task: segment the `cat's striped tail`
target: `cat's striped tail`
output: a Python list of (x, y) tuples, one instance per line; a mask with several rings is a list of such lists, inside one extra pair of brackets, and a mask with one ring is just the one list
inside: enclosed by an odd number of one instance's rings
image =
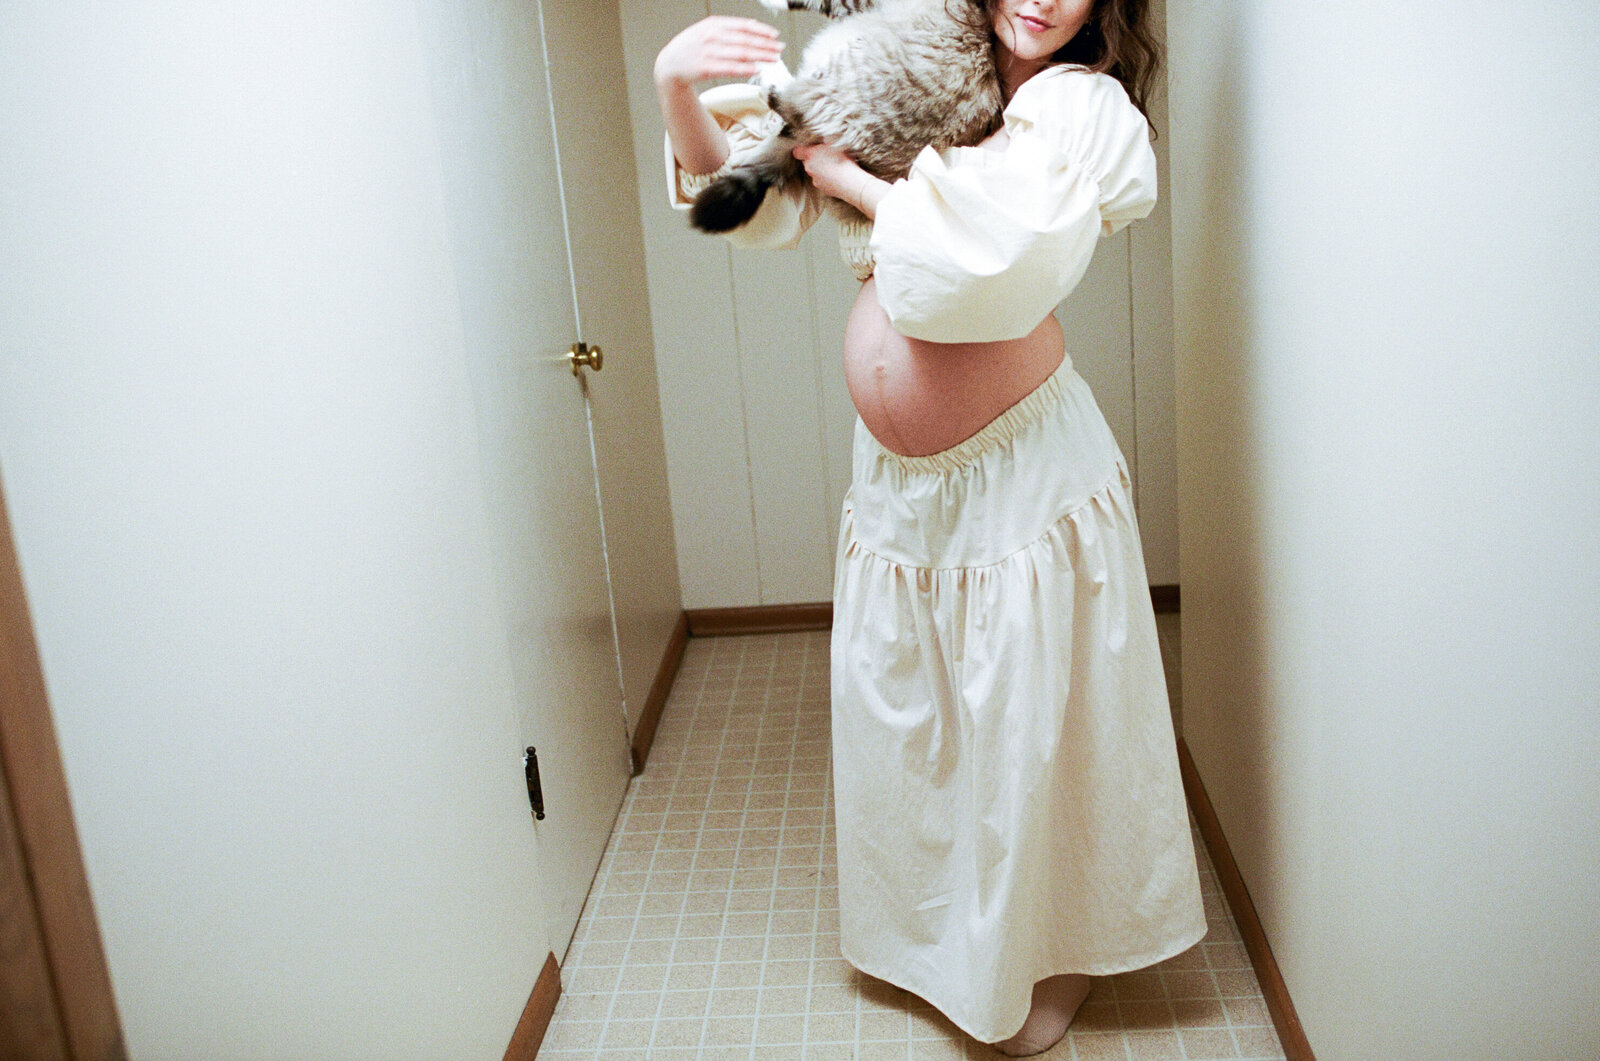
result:
[(803, 170), (792, 154), (793, 141), (780, 136), (756, 158), (732, 169), (711, 183), (699, 193), (690, 209), (690, 222), (695, 228), (708, 233), (724, 233), (737, 228), (749, 221), (761, 206), (770, 187), (780, 189), (803, 175)]

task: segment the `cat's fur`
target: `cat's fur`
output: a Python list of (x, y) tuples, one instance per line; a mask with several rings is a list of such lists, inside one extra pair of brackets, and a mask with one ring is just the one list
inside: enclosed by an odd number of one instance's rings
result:
[[(698, 195), (690, 214), (693, 225), (706, 232), (727, 232), (748, 220), (760, 205), (768, 189), (807, 179), (792, 151), (796, 146), (825, 140), (849, 154), (869, 173), (890, 181), (904, 176), (923, 147), (973, 146), (999, 126), (1003, 103), (990, 40), (989, 21), (980, 0), (759, 0), (771, 10), (809, 9), (836, 19), (808, 42), (793, 81), (772, 93), (772, 108), (784, 119), (784, 128), (757, 156), (720, 177)], [(829, 200), (840, 214), (861, 216), (844, 204)]]

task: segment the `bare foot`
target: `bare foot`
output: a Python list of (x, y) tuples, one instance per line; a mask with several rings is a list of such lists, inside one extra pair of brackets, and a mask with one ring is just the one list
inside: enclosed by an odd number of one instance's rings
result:
[(1014, 1036), (992, 1045), (1000, 1052), (1009, 1056), (1027, 1056), (1041, 1053), (1054, 1045), (1063, 1037), (1091, 987), (1091, 977), (1081, 974), (1065, 974), (1041, 980), (1034, 985), (1030, 1012), (1023, 1025)]

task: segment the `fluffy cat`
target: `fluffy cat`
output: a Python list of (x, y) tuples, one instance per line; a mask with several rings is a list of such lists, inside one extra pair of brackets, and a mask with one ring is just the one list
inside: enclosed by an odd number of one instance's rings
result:
[[(793, 81), (772, 91), (771, 105), (786, 123), (780, 133), (756, 157), (726, 173), (698, 195), (690, 213), (691, 224), (705, 232), (726, 232), (750, 219), (770, 188), (808, 179), (791, 151), (797, 146), (826, 140), (848, 153), (868, 172), (890, 181), (904, 176), (923, 147), (974, 146), (999, 126), (1003, 103), (990, 40), (990, 23), (982, 0), (759, 0), (769, 10), (812, 10), (836, 20), (808, 41)], [(829, 200), (840, 216), (860, 216), (851, 206)]]

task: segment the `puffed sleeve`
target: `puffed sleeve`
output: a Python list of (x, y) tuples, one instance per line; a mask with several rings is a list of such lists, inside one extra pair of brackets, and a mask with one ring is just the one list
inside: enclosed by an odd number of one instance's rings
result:
[[(674, 208), (687, 212), (698, 193), (722, 173), (758, 151), (764, 142), (781, 128), (782, 119), (767, 106), (767, 91), (762, 85), (743, 83), (717, 86), (704, 92), (699, 99), (727, 135), (731, 153), (723, 167), (714, 173), (698, 175), (685, 172), (675, 158), (669, 138), (666, 143), (665, 160), (669, 201)], [(781, 191), (769, 189), (761, 206), (746, 224), (723, 234), (735, 246), (760, 249), (792, 248), (822, 212), (822, 198), (807, 181), (795, 181)]]
[(1114, 78), (1076, 68), (1056, 68), (1035, 76), (1019, 89), (1004, 113), (1008, 139), (1002, 149), (964, 148), (921, 152), (907, 178), (896, 182), (877, 207), (871, 246), (875, 255), (878, 297), (896, 330), (909, 337), (938, 342), (992, 341), (1026, 336), (1079, 283), (1099, 239), (1150, 213), (1156, 198), (1156, 165), (1146, 121)]

